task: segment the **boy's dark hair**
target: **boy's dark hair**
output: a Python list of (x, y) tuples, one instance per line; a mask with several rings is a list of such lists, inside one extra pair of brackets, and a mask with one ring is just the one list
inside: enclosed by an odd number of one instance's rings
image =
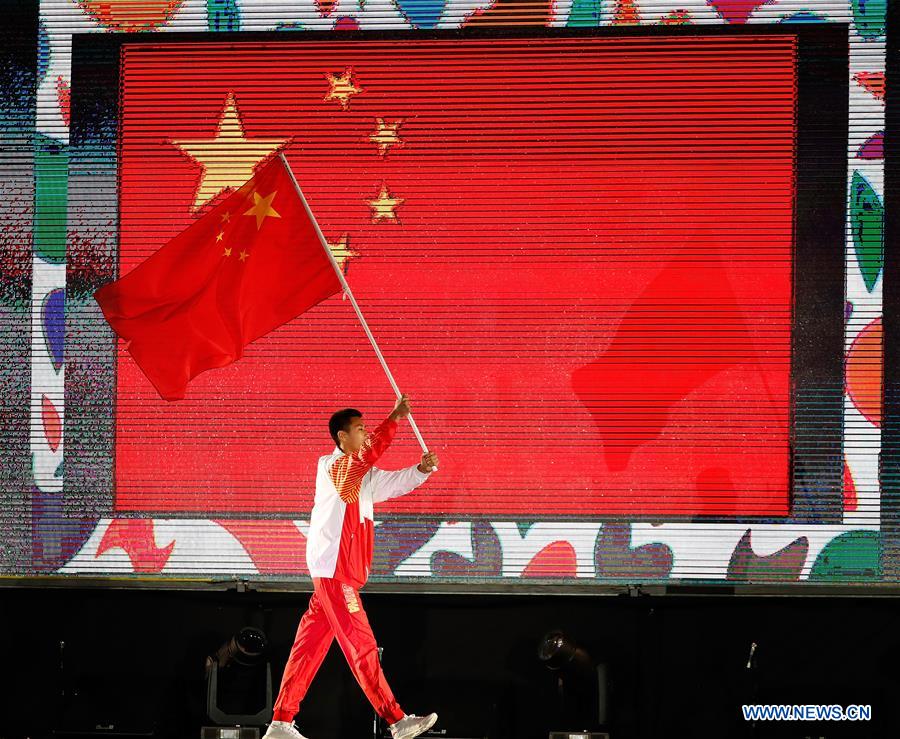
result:
[(338, 431), (343, 431), (348, 432), (351, 420), (355, 417), (362, 417), (362, 413), (355, 409), (347, 408), (333, 413), (329, 421), (329, 432), (336, 446), (340, 449), (340, 444), (338, 436)]

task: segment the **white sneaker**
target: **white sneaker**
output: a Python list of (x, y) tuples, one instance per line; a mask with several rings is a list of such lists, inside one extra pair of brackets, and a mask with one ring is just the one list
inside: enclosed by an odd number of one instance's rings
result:
[(263, 739), (308, 739), (303, 736), (292, 722), (276, 721), (272, 721), (269, 725)]
[(411, 739), (420, 735), (432, 727), (436, 722), (438, 718), (437, 713), (431, 713), (426, 716), (419, 717), (412, 714), (404, 716), (405, 717), (389, 727), (393, 739)]

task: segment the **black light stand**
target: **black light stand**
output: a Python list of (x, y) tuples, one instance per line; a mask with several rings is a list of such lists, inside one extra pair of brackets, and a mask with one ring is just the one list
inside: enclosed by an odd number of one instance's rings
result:
[(206, 660), (207, 704), (207, 716), (215, 726), (202, 727), (200, 739), (259, 739), (259, 730), (270, 718), (273, 706), (273, 696), (271, 667), (265, 656), (268, 644), (264, 632), (254, 627), (244, 627)]
[[(549, 670), (557, 674), (557, 691), (562, 715), (568, 723), (584, 726), (595, 724), (602, 727), (607, 721), (607, 667), (604, 663), (596, 664), (584, 648), (579, 646), (561, 631), (555, 630), (546, 634), (541, 641), (538, 650), (538, 658)], [(609, 739), (609, 733), (586, 730), (579, 731), (555, 731), (550, 733), (550, 739)]]

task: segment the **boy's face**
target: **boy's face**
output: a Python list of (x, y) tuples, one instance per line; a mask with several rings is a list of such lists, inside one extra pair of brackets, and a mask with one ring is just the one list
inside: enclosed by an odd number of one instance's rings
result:
[(363, 419), (357, 416), (351, 418), (347, 431), (342, 430), (338, 432), (338, 437), (341, 443), (341, 448), (345, 453), (352, 454), (360, 449), (368, 436)]

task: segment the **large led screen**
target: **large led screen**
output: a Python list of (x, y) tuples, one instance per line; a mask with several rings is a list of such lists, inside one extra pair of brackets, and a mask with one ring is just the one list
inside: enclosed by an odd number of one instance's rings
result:
[[(386, 506), (394, 514), (467, 516), (784, 515), (789, 511), (790, 394), (796, 78), (794, 41), (790, 37), (587, 39), (478, 39), (220, 44), (125, 45), (121, 62), (119, 275), (127, 273), (252, 174), (254, 166), (283, 150), (402, 388), (414, 398), (418, 423), (443, 464), (425, 490)], [(348, 302), (338, 296), (251, 345), (238, 364), (197, 377), (181, 402), (162, 401), (119, 342), (115, 410), (115, 504), (118, 511), (294, 515), (311, 509), (316, 457), (330, 449), (326, 418), (340, 406), (358, 407), (374, 422), (389, 411), (392, 392)], [(419, 457), (413, 435), (405, 432), (381, 462), (399, 468)]]

